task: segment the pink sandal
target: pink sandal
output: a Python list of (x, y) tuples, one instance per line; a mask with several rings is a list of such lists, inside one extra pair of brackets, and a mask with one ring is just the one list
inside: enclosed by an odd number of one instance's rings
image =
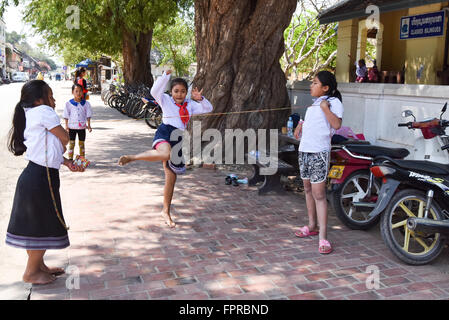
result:
[(299, 237), (300, 238), (304, 238), (310, 236), (315, 236), (319, 234), (319, 232), (317, 231), (309, 231), (311, 230), (307, 227), (309, 226), (305, 226), (301, 228), (300, 227), (298, 232), (295, 232), (295, 236)]
[[(320, 240), (319, 241), (319, 250), (318, 250), (320, 254), (328, 254), (332, 252), (332, 247), (328, 240), (322, 239)], [(325, 249), (326, 247), (327, 249), (327, 250)]]

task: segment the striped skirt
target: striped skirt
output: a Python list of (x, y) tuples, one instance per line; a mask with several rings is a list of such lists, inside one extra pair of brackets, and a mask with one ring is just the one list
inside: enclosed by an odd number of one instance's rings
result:
[[(28, 165), (21, 174), (18, 180), (14, 197), (13, 206), (6, 236), (6, 244), (15, 247), (30, 250), (64, 249), (70, 245), (67, 231), (59, 220), (56, 213), (55, 206), (50, 191), (47, 174), (47, 169), (30, 161)], [(62, 210), (59, 189), (60, 185), (59, 174), (59, 170), (50, 168), (50, 177), (51, 183), (59, 213), (62, 217)]]

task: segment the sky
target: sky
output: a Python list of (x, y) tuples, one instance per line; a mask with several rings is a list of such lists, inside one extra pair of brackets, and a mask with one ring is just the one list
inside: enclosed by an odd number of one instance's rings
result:
[[(38, 44), (45, 43), (45, 40), (39, 35), (35, 35), (33, 30), (31, 26), (22, 21), (23, 14), (22, 13), (24, 8), (22, 4), (17, 7), (10, 5), (6, 10), (3, 19), (5, 22), (7, 32), (15, 31), (21, 34), (26, 34), (28, 43), (33, 47), (37, 47)], [(56, 54), (53, 50), (41, 50), (48, 55), (55, 61), (57, 65), (63, 65), (63, 61), (61, 57)]]

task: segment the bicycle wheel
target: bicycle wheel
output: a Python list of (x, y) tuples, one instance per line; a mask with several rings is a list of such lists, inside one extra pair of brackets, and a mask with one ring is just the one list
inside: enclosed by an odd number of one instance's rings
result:
[(162, 111), (160, 107), (158, 106), (151, 109), (147, 109), (146, 113), (145, 114), (145, 121), (147, 124), (149, 126), (154, 129), (157, 129), (162, 122)]

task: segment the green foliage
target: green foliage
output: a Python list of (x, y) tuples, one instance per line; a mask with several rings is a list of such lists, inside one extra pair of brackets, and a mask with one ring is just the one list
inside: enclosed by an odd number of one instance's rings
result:
[(159, 25), (155, 27), (153, 38), (153, 44), (161, 53), (163, 57), (159, 64), (169, 64), (173, 65), (175, 73), (179, 76), (189, 76), (189, 66), (196, 61), (195, 34), (194, 24), (192, 20), (187, 17), (178, 16), (170, 25)]
[[(122, 47), (122, 41), (124, 32), (133, 34), (137, 40), (139, 33), (145, 33), (154, 28), (156, 24), (169, 23), (179, 10), (191, 7), (193, 0), (86, 0), (82, 1), (64, 0), (30, 0), (25, 2), (26, 6), (26, 13), (24, 20), (32, 24), (33, 28), (45, 38), (50, 46), (57, 48), (62, 51), (66, 61), (74, 61), (84, 54), (84, 58), (96, 56), (100, 53), (112, 56), (121, 55)], [(20, 0), (2, 0), (0, 10), (11, 4), (17, 5)], [(77, 22), (76, 15), (77, 11), (72, 9), (79, 9), (79, 18)], [(74, 54), (68, 53), (69, 49), (78, 51)], [(79, 21), (79, 26), (75, 25)]]
[(17, 6), (19, 4), (19, 0), (1, 0), (0, 5), (0, 17), (3, 17), (5, 11), (8, 6), (13, 5)]
[[(337, 48), (337, 40), (335, 36), (328, 40), (325, 39), (336, 34), (336, 24), (325, 26), (320, 26), (317, 16), (318, 12), (310, 10), (306, 10), (299, 16), (295, 14), (289, 26), (284, 32), (284, 36), (286, 43), (287, 54), (290, 55), (290, 62), (297, 61), (304, 57), (300, 64), (295, 67), (296, 73), (310, 73), (315, 71), (316, 66), (325, 63), (327, 60)], [(284, 55), (280, 63), (285, 71), (290, 66)], [(331, 69), (336, 67), (336, 59), (333, 59), (327, 68)], [(311, 54), (306, 57), (310, 50)], [(330, 31), (326, 32), (327, 28)]]
[(13, 45), (18, 44), (26, 38), (26, 36), (21, 34), (19, 34), (15, 31), (10, 32), (12, 33), (6, 32), (6, 42), (8, 43), (15, 44)]

